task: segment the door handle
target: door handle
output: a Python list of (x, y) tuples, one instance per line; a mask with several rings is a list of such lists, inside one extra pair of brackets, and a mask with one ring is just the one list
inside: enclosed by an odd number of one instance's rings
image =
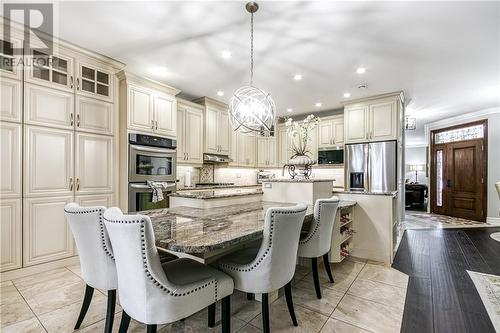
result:
[(77, 127), (80, 127), (80, 114), (77, 114)]
[(72, 75), (70, 77), (70, 88), (73, 89), (74, 85), (74, 79)]
[(80, 187), (80, 182), (78, 177), (76, 180), (76, 190), (78, 191)]
[(187, 152), (186, 153), (186, 160), (190, 159), (189, 158), (189, 156)]
[(73, 178), (70, 178), (69, 183), (69, 188), (71, 192), (73, 189)]
[(154, 120), (151, 120), (151, 128), (154, 129)]
[(78, 77), (76, 79), (77, 86), (76, 84), (76, 89), (79, 90), (80, 90), (80, 81)]
[(447, 179), (447, 187), (450, 188), (452, 187), (451, 182), (451, 180), (449, 179)]
[(73, 126), (74, 124), (74, 114), (72, 113), (70, 113), (70, 125)]
[(155, 129), (158, 130), (158, 121), (155, 121)]

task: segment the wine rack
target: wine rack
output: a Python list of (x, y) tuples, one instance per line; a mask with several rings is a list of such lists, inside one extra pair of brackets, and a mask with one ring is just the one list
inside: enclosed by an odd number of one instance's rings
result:
[(340, 207), (337, 212), (334, 225), (330, 257), (330, 261), (336, 263), (340, 262), (350, 255), (354, 247), (355, 223), (353, 211), (354, 206)]

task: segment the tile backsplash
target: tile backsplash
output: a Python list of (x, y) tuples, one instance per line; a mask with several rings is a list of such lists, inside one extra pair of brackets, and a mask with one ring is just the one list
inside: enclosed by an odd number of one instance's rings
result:
[(226, 182), (233, 183), (236, 185), (257, 185), (257, 177), (258, 169), (241, 168), (227, 167), (216, 167), (214, 171), (214, 182)]
[(200, 181), (200, 168), (188, 166), (182, 166), (178, 165), (176, 170), (177, 172), (177, 189), (181, 189), (185, 187), (186, 181), (186, 176), (190, 176), (191, 181), (191, 185), (193, 186)]

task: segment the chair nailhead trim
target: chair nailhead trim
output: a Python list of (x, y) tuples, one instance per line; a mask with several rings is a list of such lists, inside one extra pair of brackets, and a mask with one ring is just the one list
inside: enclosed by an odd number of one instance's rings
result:
[(163, 284), (154, 278), (149, 269), (146, 256), (145, 233), (145, 220), (134, 220), (130, 221), (122, 220), (111, 220), (104, 218), (107, 222), (113, 223), (126, 224), (131, 224), (140, 223), (141, 241), (141, 251), (143, 263), (144, 270), (147, 277), (159, 288), (168, 294), (174, 297), (180, 297), (190, 295), (190, 294), (205, 288), (213, 284), (215, 288), (215, 301), (219, 300), (218, 299), (217, 286), (217, 280), (215, 279), (198, 286), (192, 289), (181, 293), (177, 293), (171, 290)]
[(271, 221), (270, 228), (269, 241), (266, 249), (264, 253), (260, 258), (256, 260), (254, 264), (249, 266), (234, 266), (227, 264), (220, 264), (220, 267), (226, 268), (234, 271), (245, 272), (249, 272), (257, 268), (263, 261), (268, 254), (272, 247), (273, 234), (274, 228), (274, 218), (275, 214), (285, 215), (298, 214), (302, 213), (306, 211), (306, 209), (299, 211), (282, 211), (276, 210), (271, 213)]
[(84, 214), (99, 213), (99, 223), (100, 227), (101, 241), (102, 247), (105, 253), (113, 260), (114, 260), (114, 256), (113, 255), (109, 249), (106, 244), (105, 234), (104, 232), (103, 215), (104, 211), (101, 207), (100, 209), (82, 209), (71, 211), (64, 209), (65, 212), (69, 214)]
[(314, 219), (316, 223), (314, 227), (314, 230), (304, 239), (298, 242), (302, 245), (308, 242), (313, 238), (316, 233), (320, 228), (321, 222), (320, 224), (321, 218), (321, 213), (323, 204), (324, 205), (336, 203), (334, 204), (338, 204), (338, 202), (320, 202), (319, 205), (318, 214), (317, 218)]

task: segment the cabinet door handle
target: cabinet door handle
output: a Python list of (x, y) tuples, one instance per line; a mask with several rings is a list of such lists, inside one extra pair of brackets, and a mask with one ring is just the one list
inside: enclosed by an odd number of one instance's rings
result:
[(74, 85), (74, 79), (72, 75), (70, 77), (70, 88), (73, 89)]
[(189, 158), (189, 155), (186, 151), (186, 160), (190, 159)]
[(80, 185), (80, 181), (78, 177), (76, 180), (76, 190), (79, 191)]
[(151, 128), (154, 129), (154, 120), (151, 120)]
[(72, 176), (69, 180), (69, 188), (71, 192), (73, 189), (73, 179)]
[(76, 118), (77, 120), (77, 127), (80, 127), (80, 114), (77, 114)]
[(77, 86), (76, 84), (76, 90), (80, 90), (80, 81), (78, 77), (76, 79)]
[(158, 130), (158, 121), (155, 121), (155, 129)]
[(72, 113), (70, 113), (70, 125), (73, 126), (74, 124), (74, 114)]

